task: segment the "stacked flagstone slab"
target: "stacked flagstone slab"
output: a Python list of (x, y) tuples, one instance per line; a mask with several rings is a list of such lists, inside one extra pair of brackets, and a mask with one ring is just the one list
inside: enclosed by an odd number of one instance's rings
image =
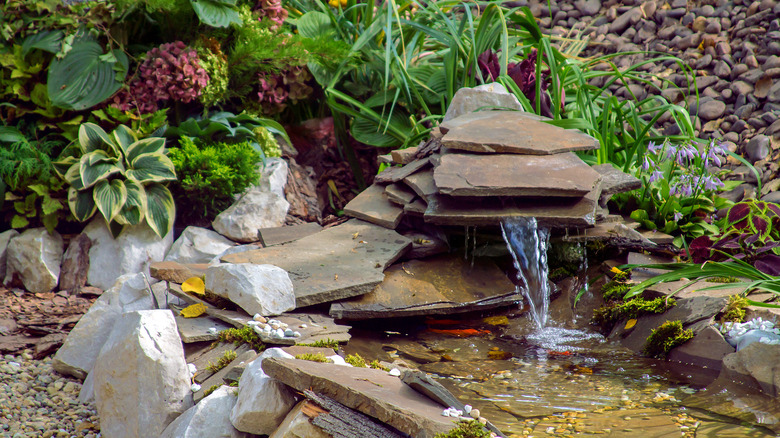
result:
[(601, 190), (601, 174), (579, 159), (573, 152), (598, 149), (598, 141), (579, 131), (560, 128), (547, 123), (539, 116), (517, 111), (487, 111), (469, 113), (443, 123), (427, 144), (420, 147), (412, 159), (412, 152), (392, 158), (406, 165), (388, 168), (378, 175), (374, 185), (359, 195), (344, 208), (347, 214), (394, 230), (405, 215), (422, 216), (426, 222), (437, 225), (479, 226), (496, 225), (503, 219), (514, 217), (535, 217), (544, 226), (562, 228), (587, 228), (595, 224)]

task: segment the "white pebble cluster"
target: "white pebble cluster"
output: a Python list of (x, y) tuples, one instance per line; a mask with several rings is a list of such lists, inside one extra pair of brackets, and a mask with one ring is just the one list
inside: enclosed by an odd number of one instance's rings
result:
[(458, 418), (462, 416), (463, 416), (463, 411), (457, 409), (453, 407), (448, 407), (447, 409), (443, 410), (442, 415), (442, 416), (449, 417), (454, 417)]
[(768, 336), (761, 336), (758, 341), (758, 342), (770, 345), (776, 345), (780, 344), (780, 329), (774, 327), (774, 323), (770, 321), (765, 321), (760, 317), (741, 323), (726, 322), (719, 327), (720, 331), (730, 339), (737, 339), (743, 336), (752, 330), (758, 330), (779, 336), (772, 338)]
[(301, 336), (300, 332), (292, 330), (287, 324), (274, 319), (267, 319), (258, 314), (257, 313), (252, 320), (247, 322), (248, 326), (252, 327), (255, 332), (260, 336), (264, 336), (277, 339), (288, 338), (297, 338)]

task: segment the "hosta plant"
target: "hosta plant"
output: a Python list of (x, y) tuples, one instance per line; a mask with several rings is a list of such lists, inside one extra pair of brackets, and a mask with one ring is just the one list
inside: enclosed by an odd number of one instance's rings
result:
[(165, 154), (165, 138), (153, 137), (141, 139), (128, 127), (120, 125), (110, 135), (94, 123), (85, 123), (80, 126), (77, 145), (77, 153), (80, 157), (70, 156), (58, 162), (58, 170), (68, 168), (61, 175), (70, 186), (68, 192), (68, 203), (73, 216), (81, 222), (89, 220), (98, 210), (116, 238), (124, 226), (145, 223), (160, 237), (165, 236), (172, 226), (176, 214), (172, 195), (163, 182), (177, 179), (173, 163)]

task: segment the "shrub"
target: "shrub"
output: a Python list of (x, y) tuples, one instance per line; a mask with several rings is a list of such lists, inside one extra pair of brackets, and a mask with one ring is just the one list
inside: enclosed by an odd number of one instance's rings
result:
[(248, 141), (233, 143), (218, 142), (207, 144), (200, 149), (190, 137), (181, 137), (179, 148), (170, 148), (169, 154), (180, 176), (178, 180), (171, 185), (174, 201), (181, 206), (186, 206), (179, 219), (186, 220), (210, 220), (233, 203), (235, 195), (239, 194), (259, 180), (257, 166), (262, 160), (260, 155)]

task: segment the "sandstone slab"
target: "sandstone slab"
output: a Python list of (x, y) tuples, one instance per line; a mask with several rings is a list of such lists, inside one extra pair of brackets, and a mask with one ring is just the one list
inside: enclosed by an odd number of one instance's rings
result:
[(360, 295), (371, 291), (384, 278), (382, 271), (400, 257), (411, 245), (411, 241), (392, 230), (358, 220), (351, 220), (343, 224), (326, 229), (318, 233), (287, 244), (225, 256), (222, 260), (228, 263), (254, 263), (259, 264), (270, 263), (287, 271), (292, 281), (296, 297), (296, 306), (301, 307)]
[(125, 313), (119, 317), (102, 349), (94, 368), (94, 390), (102, 434), (113, 437), (159, 436), (170, 423), (193, 405), (188, 371), (173, 315), (169, 310), (148, 310)]
[(390, 201), (384, 187), (375, 183), (370, 186), (350, 201), (344, 208), (344, 213), (349, 216), (353, 217), (390, 229), (395, 229), (400, 222), (403, 216), (403, 209)]
[(538, 155), (544, 155), (598, 149), (598, 142), (593, 138), (579, 131), (563, 129), (529, 117), (524, 113), (513, 111), (492, 111), (466, 114), (457, 118), (441, 124), (440, 128), (445, 134), (441, 141), (442, 146), (454, 149), (487, 153), (508, 153)]
[(227, 386), (221, 386), (197, 404), (189, 409), (175, 420), (165, 429), (160, 438), (244, 438), (246, 434), (235, 429), (229, 421), (229, 416), (237, 400), (237, 389)]
[(470, 196), (581, 197), (593, 190), (600, 177), (599, 173), (592, 169), (573, 153), (564, 153), (546, 156), (507, 154), (473, 154), (452, 153), (441, 156), (434, 170), (434, 181), (441, 194), (453, 196)]
[(463, 259), (462, 255), (443, 255), (422, 260), (413, 260), (401, 262), (390, 267), (385, 273), (385, 280), (368, 294), (335, 303), (330, 306), (330, 315), (337, 318), (352, 319), (364, 319), (442, 314), (484, 310), (521, 301), (523, 297), (516, 290), (515, 286), (492, 261), (485, 259), (477, 259), (472, 263)]
[[(215, 386), (219, 386), (229, 383), (225, 378), (230, 372), (237, 368), (241, 369), (242, 373), (246, 366), (258, 357), (256, 350), (248, 350), (240, 352), (237, 349), (237, 357), (226, 366), (223, 368), (212, 374), (206, 379), (200, 381), (201, 385), (201, 389), (193, 393), (193, 399), (195, 403), (199, 403), (204, 398), (205, 392)], [(226, 419), (230, 415), (230, 411), (227, 412)]]
[(412, 202), (416, 197), (416, 193), (403, 183), (393, 183), (385, 187), (385, 193), (390, 201), (396, 204), (403, 206)]
[(186, 318), (177, 314), (175, 317), (178, 332), (183, 343), (190, 343), (216, 340), (218, 336), (218, 332), (233, 327), (221, 321), (214, 318), (202, 316), (195, 318)]
[(389, 375), (384, 371), (367, 368), (357, 368), (292, 359), (271, 358), (263, 362), (263, 370), (270, 376), (300, 391), (307, 389), (329, 397), (346, 406), (359, 411), (395, 428), (401, 432), (419, 438), (432, 438), (435, 434), (449, 431), (454, 425), (450, 419), (441, 415), (442, 406), (410, 388), (398, 378)]
[(377, 175), (374, 180), (375, 183), (386, 184), (395, 183), (429, 166), (429, 158), (424, 158), (415, 160), (401, 167), (395, 166), (388, 167)]
[(194, 382), (201, 384), (205, 382), (215, 374), (212, 367), (229, 351), (235, 352), (237, 356), (243, 356), (246, 352), (254, 351), (248, 344), (244, 343), (237, 346), (232, 343), (218, 343), (217, 345), (199, 354), (192, 355), (192, 357), (187, 357), (187, 361), (195, 366), (196, 370), (195, 374), (193, 378)]
[(150, 273), (152, 277), (158, 280), (181, 284), (191, 277), (203, 277), (208, 267), (206, 264), (184, 264), (173, 261), (161, 261), (159, 262), (154, 262), (150, 264)]
[(603, 164), (594, 166), (591, 168), (601, 175), (602, 200), (608, 200), (613, 194), (634, 190), (641, 187), (641, 180), (618, 169), (610, 163)]
[(405, 165), (415, 160), (416, 156), (419, 150), (419, 146), (410, 147), (403, 149), (393, 150), (390, 154), (391, 158), (391, 162), (396, 164)]
[(435, 184), (434, 179), (434, 174), (432, 169), (426, 169), (426, 170), (418, 172), (403, 179), (403, 182), (425, 201), (429, 200), (429, 197), (438, 193), (438, 189)]
[(720, 370), (723, 359), (726, 355), (734, 353), (735, 349), (728, 343), (720, 332), (713, 327), (707, 327), (694, 336), (694, 338), (682, 345), (672, 350), (668, 356), (668, 360), (714, 370)]
[(184, 229), (181, 235), (172, 245), (165, 257), (165, 261), (175, 261), (184, 264), (208, 263), (209, 261), (229, 248), (235, 246), (234, 242), (224, 237), (220, 234), (214, 231), (199, 227), (189, 226)]
[(251, 315), (257, 314), (266, 315), (277, 315), (295, 308), (296, 300), (293, 290), (293, 285), (286, 271), (274, 265), (246, 263), (233, 264), (227, 263), (209, 267), (206, 272), (205, 279), (205, 286), (206, 290), (231, 301)]
[(62, 236), (56, 232), (50, 234), (45, 228), (33, 228), (26, 230), (8, 242), (6, 253), (7, 258), (6, 265), (6, 275), (3, 283), (7, 285), (21, 283), (27, 291), (35, 293), (46, 293), (57, 287), (64, 248)]
[(287, 226), (259, 229), (258, 236), (260, 241), (264, 247), (278, 245), (291, 242), (316, 233), (322, 230), (322, 226), (315, 222), (309, 223)]

